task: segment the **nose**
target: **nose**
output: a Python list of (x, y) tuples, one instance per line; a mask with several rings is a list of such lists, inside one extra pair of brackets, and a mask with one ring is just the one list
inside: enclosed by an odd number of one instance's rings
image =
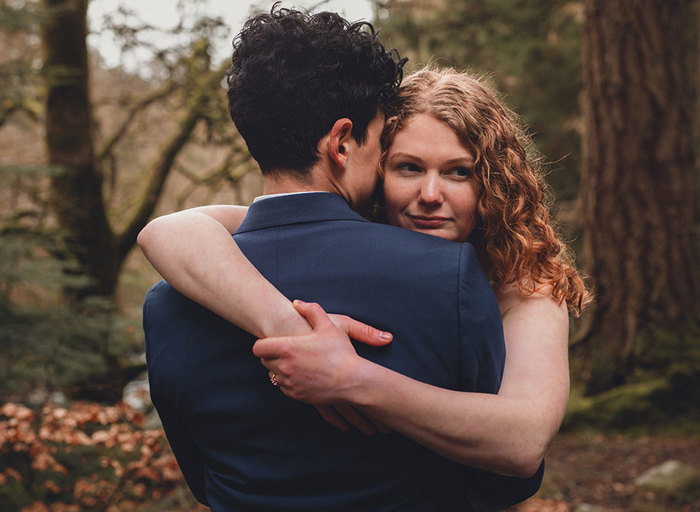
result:
[(432, 173), (427, 173), (424, 178), (421, 184), (420, 195), (419, 200), (424, 203), (432, 205), (442, 203), (442, 194), (439, 176)]

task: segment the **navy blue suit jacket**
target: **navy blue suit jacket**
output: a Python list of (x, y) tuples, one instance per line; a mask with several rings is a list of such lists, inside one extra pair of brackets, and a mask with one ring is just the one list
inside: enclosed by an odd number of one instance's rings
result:
[[(454, 464), (397, 433), (367, 437), (357, 432), (341, 432), (325, 422), (311, 405), (289, 399), (269, 382), (268, 373), (251, 351), (254, 337), (188, 299), (162, 281), (151, 288), (144, 305), (144, 322), (151, 394), (167, 436), (186, 479), (196, 498), (216, 511), (312, 511), (467, 510), (466, 495), (469, 488), (500, 507), (524, 500), (538, 489), (541, 473), (530, 479), (510, 479)], [(364, 357), (416, 379), (448, 389), (494, 393), (498, 392), (505, 358), (501, 318), (496, 300), (471, 246), (366, 221), (340, 197), (326, 192), (268, 198), (253, 204), (234, 238), (242, 250), (265, 277), (289, 298), (319, 302), (327, 312), (343, 313), (394, 334), (394, 341), (386, 347), (371, 347), (357, 343), (356, 350)]]

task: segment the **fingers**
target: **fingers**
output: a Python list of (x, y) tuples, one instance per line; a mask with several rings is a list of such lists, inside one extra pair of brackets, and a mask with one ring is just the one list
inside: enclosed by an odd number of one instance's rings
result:
[(369, 420), (353, 407), (344, 405), (339, 405), (335, 407), (339, 414), (349, 423), (354, 426), (366, 436), (372, 436), (376, 434), (377, 430), (373, 424)]
[(386, 434), (391, 432), (393, 430), (384, 424), (380, 422), (373, 419), (371, 419), (372, 422), (375, 426), (382, 434)]
[(295, 300), (293, 304), (295, 308), (301, 315), (305, 317), (314, 330), (316, 330), (321, 327), (327, 327), (329, 323), (336, 325), (341, 329), (345, 331), (348, 336), (358, 341), (375, 346), (382, 346), (391, 342), (393, 338), (392, 334), (388, 332), (380, 330), (345, 315), (332, 315), (333, 319), (322, 309), (320, 305), (313, 303), (309, 303), (299, 300)]
[(253, 354), (260, 359), (275, 359), (281, 357), (283, 353), (283, 346), (288, 342), (287, 338), (281, 337), (277, 338), (265, 338), (256, 340), (253, 346)]
[(317, 411), (327, 422), (344, 432), (349, 430), (351, 425), (356, 427), (364, 434), (368, 436), (374, 436), (377, 431), (372, 423), (355, 409), (349, 406), (336, 406), (335, 408), (330, 406), (316, 406)]
[(293, 301), (293, 305), (300, 314), (305, 317), (308, 322), (314, 330), (333, 325), (329, 317), (320, 305), (316, 303), (309, 303), (299, 300)]
[(350, 429), (350, 425), (337, 413), (333, 407), (327, 406), (315, 406), (320, 415), (330, 424), (334, 426), (340, 430), (345, 432)]
[(381, 346), (386, 345), (392, 341), (393, 337), (391, 333), (377, 329), (371, 326), (344, 315), (338, 315), (333, 318), (337, 323), (338, 327), (344, 330), (350, 338), (374, 346)]

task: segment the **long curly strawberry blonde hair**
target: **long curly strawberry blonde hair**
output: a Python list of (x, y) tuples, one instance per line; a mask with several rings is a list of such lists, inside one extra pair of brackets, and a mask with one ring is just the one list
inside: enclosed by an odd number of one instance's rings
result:
[(555, 231), (549, 213), (549, 197), (537, 160), (527, 157), (532, 145), (530, 139), (520, 127), (517, 116), (498, 101), (496, 96), (478, 77), (451, 69), (426, 68), (404, 79), (397, 97), (387, 108), (387, 118), (383, 134), (384, 158), (395, 136), (414, 115), (427, 113), (451, 127), (475, 159), (473, 172), (482, 189), (477, 206), (477, 226), (468, 240), (475, 246), (488, 277), (498, 290), (513, 284), (525, 295), (548, 289), (560, 303), (565, 301), (573, 314), (578, 316), (592, 298), (566, 247)]

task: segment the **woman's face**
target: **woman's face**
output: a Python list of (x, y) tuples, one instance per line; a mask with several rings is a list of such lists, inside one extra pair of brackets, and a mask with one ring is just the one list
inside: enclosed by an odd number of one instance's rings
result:
[(408, 120), (403, 129), (396, 134), (387, 154), (384, 170), (384, 192), (388, 222), (393, 225), (459, 242), (464, 242), (476, 226), (475, 213), (481, 187), (473, 177), (474, 156), (463, 145), (454, 131), (445, 123), (428, 114), (417, 114)]

